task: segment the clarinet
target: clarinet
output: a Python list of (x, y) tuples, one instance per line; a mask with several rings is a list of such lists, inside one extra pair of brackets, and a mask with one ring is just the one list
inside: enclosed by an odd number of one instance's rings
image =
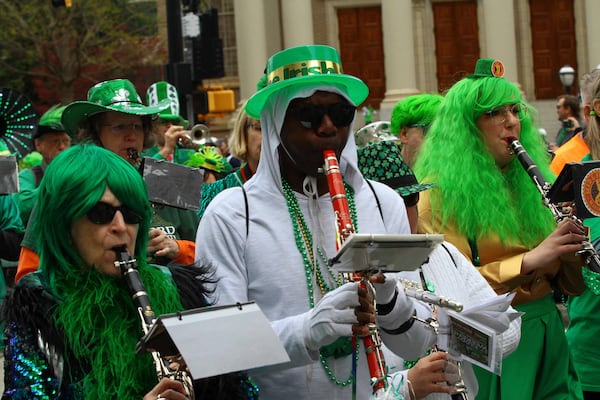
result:
[(429, 291), (421, 289), (419, 285), (416, 281), (407, 280), (402, 278), (398, 278), (401, 284), (407, 297), (411, 297), (429, 304), (451, 309), (457, 312), (461, 312), (463, 309), (462, 303), (457, 302), (446, 297), (437, 295)]
[[(571, 218), (581, 223), (577, 217), (563, 213), (556, 204), (551, 203), (547, 195), (551, 186), (544, 178), (536, 165), (516, 137), (508, 136), (505, 140), (533, 181), (541, 195), (544, 205), (550, 209), (557, 223), (566, 218)], [(583, 257), (586, 265), (592, 272), (600, 273), (600, 258), (594, 246), (588, 241), (582, 242), (583, 249), (576, 253)]]
[[(338, 250), (345, 240), (354, 232), (354, 228), (350, 213), (344, 185), (337, 158), (334, 151), (326, 149), (323, 153), (325, 163), (324, 170), (327, 180), (334, 211), (336, 220), (336, 243)], [(388, 387), (386, 368), (384, 357), (381, 348), (382, 342), (376, 324), (368, 324), (370, 335), (362, 337), (371, 378), (371, 383), (373, 391), (373, 399), (379, 399), (384, 395)], [(358, 273), (353, 273), (353, 279), (359, 282), (360, 287), (367, 289), (375, 299), (373, 285), (368, 281), (368, 277)]]
[[(156, 321), (156, 316), (151, 306), (144, 286), (139, 275), (136, 259), (129, 254), (124, 246), (113, 248), (116, 254), (117, 261), (114, 262), (115, 267), (119, 269), (127, 284), (130, 293), (136, 305), (141, 322), (143, 334), (147, 334), (151, 327)], [(190, 375), (182, 369), (172, 370), (169, 366), (169, 360), (165, 359), (157, 351), (152, 351), (151, 353), (155, 367), (158, 381), (165, 377), (171, 379), (179, 381), (183, 384), (184, 388), (189, 399), (194, 399), (193, 381)]]

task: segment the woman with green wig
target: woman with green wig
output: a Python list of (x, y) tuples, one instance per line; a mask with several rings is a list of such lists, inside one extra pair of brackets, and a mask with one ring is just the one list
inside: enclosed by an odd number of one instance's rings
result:
[[(40, 258), (40, 269), (23, 277), (3, 305), (3, 319), (5, 323), (5, 391), (2, 399), (154, 399), (158, 398), (187, 399), (180, 382), (164, 378), (156, 385), (156, 370), (150, 354), (136, 355), (136, 345), (143, 333), (139, 313), (119, 268), (115, 267), (116, 249), (126, 249), (137, 261), (139, 274), (156, 315), (209, 305), (210, 293), (206, 286), (213, 283), (207, 269), (190, 266), (159, 267), (145, 263), (151, 210), (144, 181), (135, 168), (119, 155), (92, 144), (76, 145), (63, 152), (49, 165), (39, 190), (38, 222), (35, 226)], [(231, 374), (195, 382), (196, 393), (205, 393), (207, 399), (248, 399), (255, 390), (242, 374)]]
[(556, 225), (551, 213), (544, 205), (536, 187), (508, 144), (507, 138), (514, 137), (519, 140), (547, 180), (553, 180), (544, 143), (534, 125), (532, 108), (525, 103), (517, 86), (503, 78), (504, 68), (500, 61), (489, 59), (478, 60), (475, 73), (457, 82), (448, 92), (420, 150), (415, 169), (416, 174), (422, 182), (435, 183), (435, 187), (422, 194), (418, 205), (420, 218), (418, 232), (423, 233), (444, 233), (446, 240), (452, 243), (469, 258), (498, 294), (516, 292), (512, 307), (523, 312), (521, 341), (517, 349), (503, 360), (501, 377), (477, 367), (480, 399), (582, 399), (580, 382), (574, 372), (564, 332), (564, 324), (552, 296), (553, 284), (569, 295), (579, 295), (584, 288), (581, 272), (583, 260), (574, 253), (582, 249), (581, 242), (587, 240), (582, 225), (568, 218)]

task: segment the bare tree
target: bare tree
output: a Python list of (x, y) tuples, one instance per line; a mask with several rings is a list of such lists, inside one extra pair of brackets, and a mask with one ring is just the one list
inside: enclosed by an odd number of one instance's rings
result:
[[(107, 0), (72, 0), (72, 8), (53, 7), (50, 0), (19, 1), (11, 0), (0, 0), (0, 77), (0, 87), (20, 81), (24, 87), (29, 81), (55, 93), (55, 98), (67, 103), (75, 99), (75, 87), (77, 82), (84, 82), (86, 87), (100, 79), (116, 76), (130, 76), (137, 68), (165, 64), (167, 55), (165, 42), (158, 37), (156, 1)], [(23, 86), (15, 89), (27, 91)]]

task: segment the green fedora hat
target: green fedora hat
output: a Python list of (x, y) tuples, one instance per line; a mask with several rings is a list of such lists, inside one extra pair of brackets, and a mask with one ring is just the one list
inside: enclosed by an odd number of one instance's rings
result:
[(62, 123), (66, 132), (70, 135), (74, 135), (77, 131), (79, 125), (82, 120), (96, 114), (108, 111), (112, 111), (141, 116), (145, 116), (157, 114), (161, 111), (169, 107), (169, 101), (165, 99), (157, 105), (145, 107), (132, 82), (126, 79), (116, 79), (98, 83), (88, 90), (87, 101), (76, 101), (68, 105), (64, 110), (62, 116)]
[(304, 45), (290, 48), (280, 51), (269, 58), (265, 72), (266, 82), (264, 87), (251, 96), (246, 105), (246, 111), (253, 118), (259, 119), (262, 109), (269, 98), (277, 91), (295, 85), (301, 86), (315, 84), (330, 85), (340, 85), (345, 87), (347, 95), (355, 105), (362, 103), (368, 95), (369, 91), (367, 85), (360, 79), (351, 75), (343, 74), (341, 61), (338, 51), (333, 47), (322, 45)]
[(180, 107), (178, 91), (174, 85), (164, 81), (158, 81), (149, 86), (146, 92), (147, 102), (148, 106), (155, 106), (165, 99), (169, 101), (169, 107), (159, 112), (159, 118), (163, 120), (169, 121), (177, 125), (187, 127), (188, 123), (180, 114)]
[(382, 141), (357, 149), (358, 157), (358, 165), (359, 169), (365, 178), (386, 184), (392, 188), (403, 197), (431, 188), (435, 184), (419, 184), (412, 170), (404, 161), (401, 155), (399, 147), (394, 141)]

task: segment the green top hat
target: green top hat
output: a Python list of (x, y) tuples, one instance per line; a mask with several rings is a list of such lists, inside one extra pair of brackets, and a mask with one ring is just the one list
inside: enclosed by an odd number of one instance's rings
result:
[(505, 69), (503, 64), (501, 61), (493, 59), (479, 59), (476, 64), (475, 71), (472, 75), (468, 76), (471, 78), (492, 77), (501, 78), (504, 76)]
[(434, 184), (419, 184), (412, 170), (404, 161), (401, 155), (399, 147), (392, 141), (382, 141), (357, 150), (358, 156), (358, 166), (365, 178), (386, 184), (392, 188), (402, 196), (408, 196), (412, 194), (417, 193), (435, 186)]
[(134, 86), (129, 80), (123, 79), (117, 79), (101, 82), (89, 89), (87, 101), (77, 101), (69, 104), (62, 113), (62, 122), (66, 132), (71, 135), (75, 134), (80, 123), (83, 119), (103, 112), (112, 111), (141, 116), (146, 116), (156, 114), (169, 107), (169, 101), (166, 99), (153, 106), (145, 106), (142, 102)]
[(259, 119), (262, 109), (269, 98), (278, 90), (294, 85), (302, 86), (311, 84), (334, 85), (342, 85), (345, 89), (347, 95), (355, 105), (362, 103), (368, 95), (368, 88), (364, 82), (354, 76), (343, 74), (341, 62), (338, 51), (330, 46), (318, 45), (307, 45), (285, 49), (275, 54), (268, 60), (265, 72), (266, 80), (265, 86), (252, 95), (246, 105), (246, 112), (253, 118)]
[(159, 118), (172, 122), (177, 125), (187, 127), (188, 121), (180, 116), (180, 107), (178, 91), (175, 86), (167, 82), (161, 81), (149, 86), (146, 92), (147, 100), (149, 106), (155, 106), (165, 99), (169, 101), (169, 107), (161, 111), (160, 110)]
[(44, 133), (59, 132), (65, 132), (61, 119), (62, 119), (62, 114), (66, 106), (61, 106), (60, 104), (56, 104), (43, 114), (39, 122), (36, 130), (32, 137), (34, 139), (41, 137)]

